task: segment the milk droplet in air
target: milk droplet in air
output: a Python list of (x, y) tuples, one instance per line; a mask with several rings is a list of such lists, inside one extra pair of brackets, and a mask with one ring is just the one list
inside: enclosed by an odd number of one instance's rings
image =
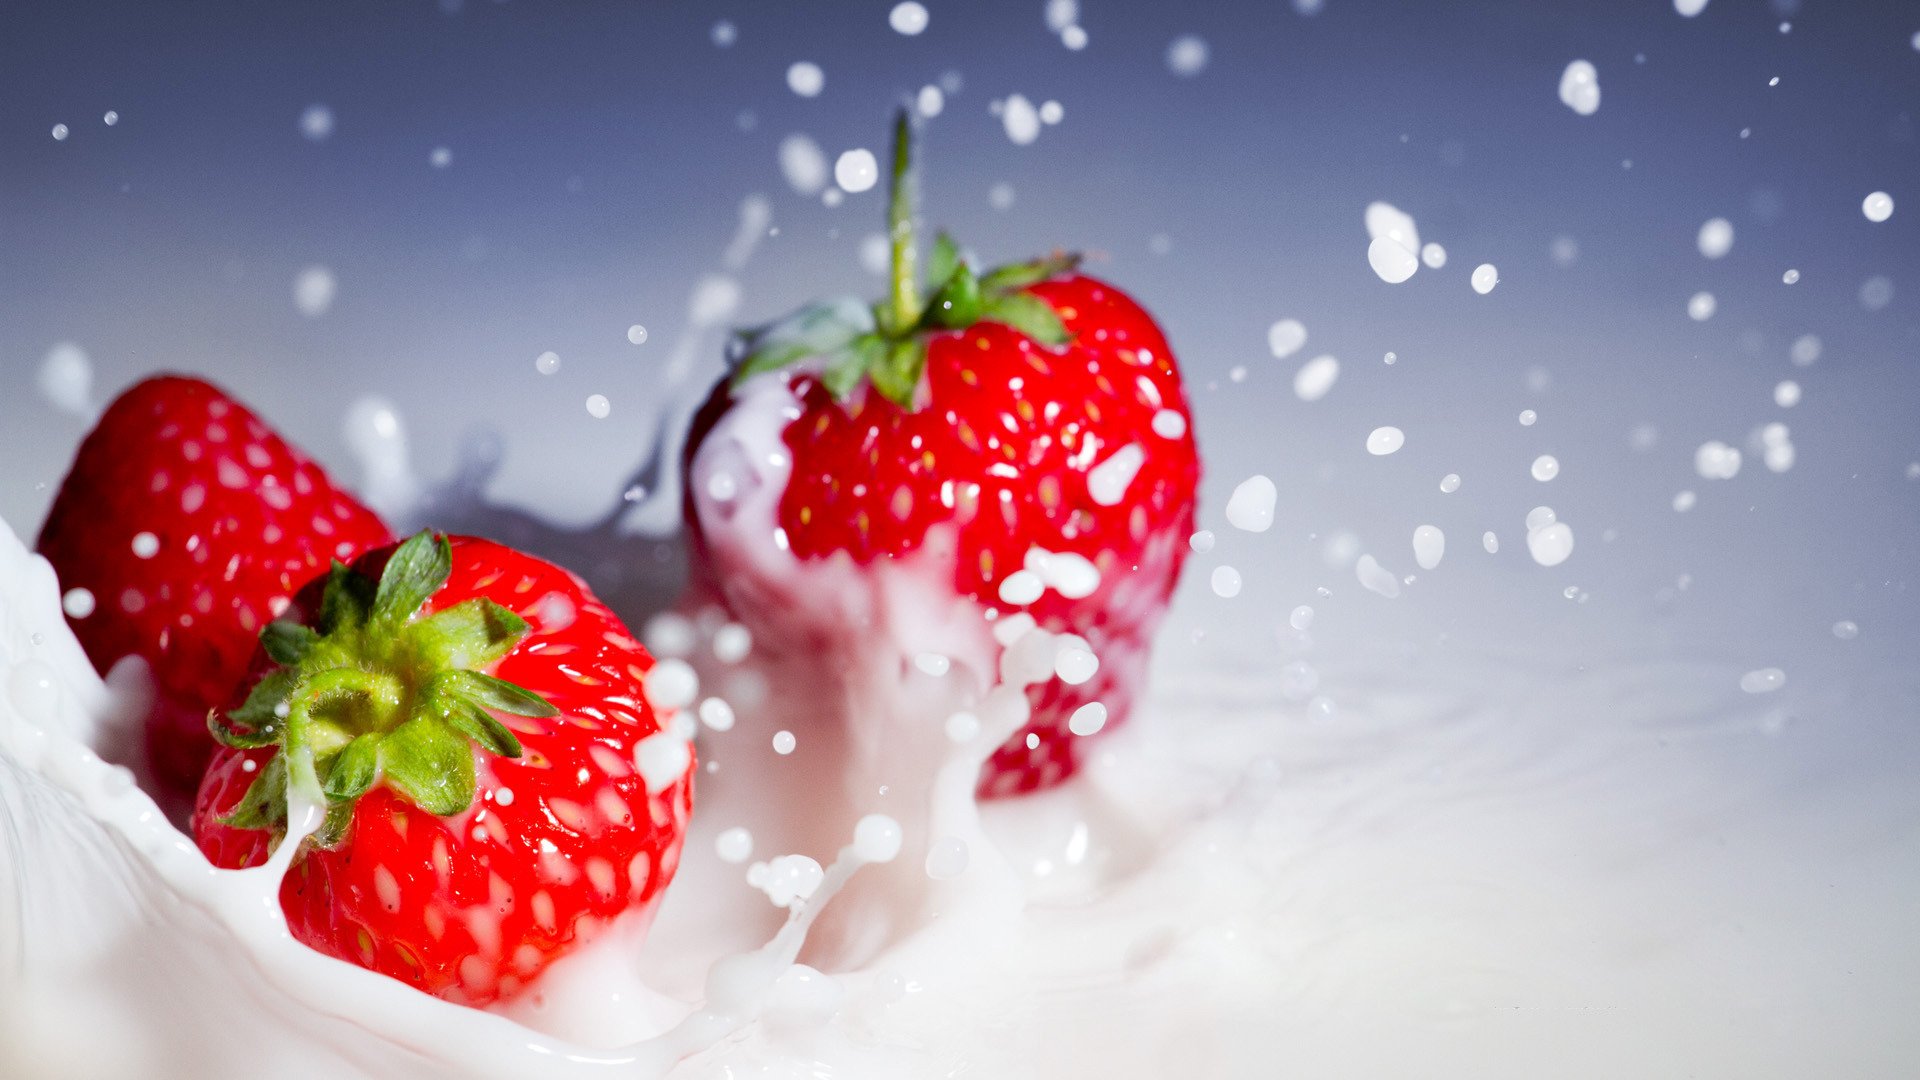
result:
[(663, 731), (644, 738), (634, 746), (634, 759), (636, 767), (650, 792), (659, 792), (669, 787), (683, 775), (692, 759), (691, 747), (685, 738), (673, 733)]
[(1697, 239), (1699, 253), (1707, 259), (1717, 260), (1728, 254), (1734, 244), (1735, 234), (1733, 226), (1727, 219), (1716, 217), (1705, 222), (1700, 228)]
[(1240, 573), (1233, 566), (1221, 565), (1212, 571), (1210, 583), (1215, 594), (1223, 598), (1231, 598), (1237, 596), (1241, 590), (1242, 582)]
[(827, 182), (829, 169), (824, 152), (812, 138), (803, 134), (792, 134), (783, 139), (778, 150), (779, 163), (784, 177), (795, 192), (804, 196), (811, 196), (820, 192)]
[(1692, 490), (1688, 489), (1679, 492), (1673, 497), (1672, 504), (1673, 510), (1678, 513), (1687, 513), (1697, 504), (1697, 493)]
[(1306, 362), (1296, 373), (1293, 384), (1295, 395), (1303, 401), (1310, 402), (1318, 401), (1328, 393), (1338, 378), (1340, 368), (1339, 361), (1331, 355), (1322, 355)]
[(1439, 488), (1443, 494), (1450, 494), (1459, 490), (1462, 482), (1461, 477), (1457, 474), (1449, 473), (1440, 481)]
[(56, 408), (70, 415), (83, 418), (91, 418), (95, 409), (91, 401), (93, 374), (90, 357), (79, 345), (71, 342), (61, 342), (54, 345), (42, 359), (37, 380), (40, 391)]
[(1356, 564), (1356, 575), (1361, 585), (1370, 591), (1390, 599), (1395, 598), (1399, 595), (1401, 586), (1398, 577), (1383, 567), (1370, 555), (1361, 555)]
[(1673, 0), (1674, 7), (1677, 13), (1684, 17), (1691, 18), (1700, 14), (1706, 7), (1710, 0)]
[(1717, 301), (1712, 293), (1705, 291), (1699, 291), (1690, 298), (1687, 307), (1687, 312), (1692, 321), (1703, 322), (1713, 317), (1717, 307)]
[(535, 361), (536, 370), (543, 375), (553, 375), (559, 370), (561, 361), (557, 353), (550, 351), (539, 354)]
[(1411, 215), (1384, 201), (1374, 201), (1365, 208), (1364, 223), (1371, 240), (1385, 237), (1392, 240), (1409, 253), (1418, 251), (1421, 247), (1417, 226)]
[(1069, 729), (1075, 736), (1089, 736), (1099, 732), (1105, 725), (1109, 714), (1103, 703), (1091, 702), (1078, 707), (1069, 718)]
[(834, 168), (835, 182), (844, 190), (850, 193), (860, 193), (871, 189), (877, 183), (878, 169), (876, 158), (870, 150), (859, 148), (843, 152), (837, 160)]
[(1717, 440), (1711, 440), (1701, 445), (1696, 451), (1695, 462), (1696, 471), (1701, 477), (1709, 479), (1732, 479), (1740, 470), (1742, 462), (1741, 451)]
[(1244, 531), (1258, 533), (1267, 531), (1272, 526), (1277, 493), (1274, 483), (1265, 475), (1256, 475), (1238, 485), (1231, 495), (1224, 514), (1232, 525)]
[(1403, 447), (1405, 440), (1404, 434), (1399, 428), (1391, 426), (1384, 426), (1374, 429), (1369, 435), (1366, 442), (1367, 451), (1371, 454), (1377, 456), (1391, 455)]
[(927, 8), (914, 0), (904, 0), (893, 8), (889, 15), (889, 24), (894, 31), (906, 36), (914, 36), (920, 34), (927, 28), (930, 18)]
[(1150, 425), (1155, 434), (1168, 439), (1177, 439), (1185, 434), (1188, 426), (1185, 417), (1176, 410), (1164, 408), (1155, 412)]
[(91, 615), (96, 610), (96, 599), (91, 591), (83, 587), (76, 587), (66, 591), (62, 597), (62, 609), (69, 618), (82, 619)]
[(1789, 357), (1793, 365), (1803, 367), (1810, 366), (1820, 359), (1823, 349), (1823, 343), (1817, 335), (1807, 334), (1796, 339), (1790, 347)]
[(1416, 562), (1422, 569), (1431, 570), (1439, 565), (1444, 555), (1445, 547), (1445, 539), (1442, 530), (1432, 525), (1421, 525), (1414, 532), (1412, 542)]
[(1284, 359), (1300, 349), (1307, 339), (1307, 331), (1300, 321), (1293, 319), (1284, 319), (1275, 322), (1269, 327), (1267, 339), (1270, 351), (1276, 359)]
[(1482, 296), (1491, 292), (1497, 284), (1499, 279), (1497, 269), (1492, 263), (1482, 263), (1471, 274), (1471, 285), (1474, 291)]
[(1499, 543), (1497, 535), (1491, 531), (1483, 532), (1482, 544), (1485, 551), (1490, 554), (1494, 554), (1498, 552), (1499, 548)]
[(1203, 72), (1209, 60), (1209, 48), (1205, 40), (1195, 35), (1182, 35), (1170, 44), (1166, 57), (1167, 66), (1172, 73), (1181, 77), (1194, 77)]
[(1525, 518), (1526, 531), (1532, 532), (1546, 527), (1554, 523), (1558, 519), (1551, 507), (1540, 506), (1532, 509)]
[(726, 731), (732, 729), (736, 721), (734, 710), (726, 701), (716, 697), (710, 697), (703, 700), (698, 707), (698, 715), (701, 722), (710, 729), (716, 731)]
[(1574, 546), (1574, 537), (1571, 528), (1566, 523), (1557, 522), (1529, 533), (1527, 539), (1529, 551), (1535, 562), (1544, 567), (1558, 566), (1570, 556)]
[(1573, 60), (1563, 71), (1558, 90), (1560, 101), (1578, 114), (1586, 117), (1596, 112), (1600, 105), (1601, 93), (1597, 78), (1597, 70), (1591, 62), (1584, 60)]
[(1010, 96), (1002, 103), (1001, 112), (1002, 126), (1008, 138), (1016, 145), (1029, 145), (1038, 138), (1042, 125), (1038, 112), (1032, 102), (1024, 96), (1016, 93)]
[(889, 863), (897, 856), (901, 848), (903, 838), (901, 826), (897, 820), (888, 815), (875, 813), (863, 816), (855, 825), (853, 846), (855, 853), (862, 861), (872, 864)]
[(699, 678), (690, 664), (683, 660), (671, 657), (659, 660), (642, 679), (643, 694), (655, 709), (678, 709), (692, 703), (698, 694)]
[(1527, 409), (1518, 414), (1517, 420), (1520, 425), (1528, 427), (1532, 426), (1538, 421), (1538, 415), (1536, 411), (1531, 409)]
[(781, 730), (776, 732), (772, 738), (772, 746), (776, 753), (783, 756), (791, 754), (797, 746), (797, 739), (791, 731)]
[(1299, 605), (1291, 611), (1289, 618), (1289, 624), (1294, 630), (1305, 631), (1311, 626), (1314, 616), (1314, 609), (1307, 605)]
[(307, 318), (318, 318), (329, 310), (334, 300), (337, 288), (336, 279), (327, 267), (316, 265), (303, 268), (296, 277), (292, 288), (296, 309)]
[(1189, 540), (1189, 545), (1193, 551), (1200, 553), (1211, 551), (1215, 545), (1216, 539), (1215, 534), (1210, 530), (1201, 530), (1194, 533)]
[(1400, 284), (1411, 278), (1419, 267), (1419, 261), (1415, 253), (1391, 237), (1381, 236), (1371, 240), (1367, 254), (1369, 265), (1382, 280), (1390, 284)]
[(1087, 474), (1089, 494), (1101, 506), (1115, 506), (1121, 502), (1144, 460), (1144, 452), (1139, 445), (1130, 443), (1117, 451)]
[(1875, 191), (1863, 199), (1862, 209), (1864, 216), (1871, 222), (1878, 223), (1887, 221), (1892, 215), (1894, 208), (1894, 201), (1890, 195), (1883, 191)]
[(1833, 636), (1841, 640), (1852, 640), (1858, 636), (1859, 628), (1855, 622), (1848, 620), (1842, 620), (1834, 624), (1832, 628)]
[(753, 844), (752, 834), (745, 828), (736, 826), (724, 830), (716, 836), (715, 846), (718, 857), (724, 862), (737, 864), (745, 861), (751, 856)]
[(1540, 455), (1533, 463), (1530, 470), (1532, 476), (1536, 481), (1547, 482), (1556, 478), (1559, 473), (1560, 467), (1556, 458), (1551, 455)]
[(301, 115), (299, 126), (304, 137), (311, 141), (318, 142), (323, 141), (331, 135), (335, 127), (335, 118), (331, 109), (322, 103), (309, 106)]
[(586, 399), (585, 407), (590, 416), (596, 419), (605, 419), (610, 413), (610, 401), (605, 395), (593, 394)]
[(1786, 674), (1781, 668), (1772, 667), (1747, 671), (1740, 678), (1739, 683), (1740, 689), (1749, 694), (1770, 693), (1783, 688), (1786, 682)]
[(950, 880), (961, 876), (966, 870), (970, 860), (970, 851), (965, 839), (953, 836), (946, 836), (938, 839), (930, 846), (925, 861), (925, 871), (928, 877), (938, 880)]
[(1423, 264), (1430, 269), (1439, 269), (1445, 266), (1447, 259), (1447, 254), (1443, 246), (1437, 243), (1428, 242), (1421, 249), (1420, 254)]
[(824, 88), (824, 72), (816, 63), (801, 61), (793, 64), (789, 67), (786, 77), (789, 88), (796, 95), (807, 98), (818, 96)]
[(1777, 384), (1774, 390), (1774, 398), (1776, 405), (1782, 408), (1792, 408), (1800, 402), (1802, 395), (1801, 386), (1794, 380), (1784, 380)]

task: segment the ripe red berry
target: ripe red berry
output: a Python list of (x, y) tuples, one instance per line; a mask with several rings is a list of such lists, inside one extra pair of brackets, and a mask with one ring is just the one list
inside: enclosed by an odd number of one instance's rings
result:
[(490, 541), (421, 535), (332, 572), (263, 635), (258, 677), (218, 723), (222, 742), (200, 791), (192, 825), (199, 845), (216, 866), (259, 866), (286, 836), (289, 808), (302, 794), (324, 801), (327, 821), (296, 857), (279, 893), (293, 936), (321, 951), (396, 978), (451, 1001), (480, 1005), (512, 996), (558, 957), (595, 938), (617, 918), (648, 915), (677, 868), (691, 803), (694, 762), (684, 732), (668, 731), (642, 690), (652, 660), (609, 610), (568, 572)]
[(214, 744), (207, 733), (207, 711), (222, 704), (246, 672), (258, 635), (297, 589), (335, 558), (348, 559), (391, 538), (380, 518), (335, 486), (317, 465), (224, 391), (196, 379), (161, 375), (142, 381), (114, 400), (85, 439), (53, 503), (37, 544), (72, 597), (70, 624), (89, 657), (102, 673), (126, 655), (140, 655), (152, 668), (158, 693), (146, 726), (150, 762), (162, 784), (185, 794), (195, 790)]

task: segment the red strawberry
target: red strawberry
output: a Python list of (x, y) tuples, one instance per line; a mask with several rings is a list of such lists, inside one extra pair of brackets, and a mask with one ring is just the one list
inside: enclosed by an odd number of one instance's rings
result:
[[(953, 526), (957, 543), (953, 583), (956, 593), (1007, 615), (1023, 609), (1045, 629), (1081, 635), (1102, 663), (1093, 679), (1075, 687), (1053, 679), (1031, 687), (1032, 721), (990, 759), (979, 785), (983, 795), (1020, 793), (1063, 779), (1077, 768), (1084, 739), (1069, 732), (1068, 720), (1079, 706), (1099, 700), (1111, 726), (1124, 719), (1142, 676), (1148, 641), (1174, 586), (1192, 529), (1199, 466), (1181, 379), (1166, 340), (1147, 313), (1113, 286), (1074, 273), (1075, 259), (1059, 257), (976, 275), (942, 234), (932, 257), (933, 300), (924, 302), (915, 283), (912, 225), (905, 177), (909, 129), (903, 116), (896, 130), (893, 295), (870, 316), (856, 308), (818, 306), (749, 342), (755, 349), (715, 391), (696, 421), (689, 451), (689, 510), (696, 551), (713, 554), (693, 472), (705, 436), (744, 401), (754, 380), (783, 379), (792, 401), (778, 418), (792, 468), (776, 512), (786, 546), (804, 561), (844, 554), (861, 566), (917, 551), (937, 527)], [(1097, 587), (1047, 591), (1030, 602), (1021, 595), (1033, 581), (1007, 582), (1037, 551), (1085, 558), (1100, 572)], [(768, 589), (749, 566), (712, 566), (708, 575), (735, 610), (761, 608)]]
[(303, 591), (294, 611), (262, 633), (261, 676), (218, 724), (222, 741), (200, 790), (192, 826), (200, 847), (218, 867), (261, 865), (285, 835), (290, 789), (324, 792), (327, 821), (297, 856), (279, 894), (292, 934), (315, 949), (396, 978), (451, 1001), (480, 1005), (511, 996), (560, 955), (594, 937), (620, 915), (650, 912), (676, 869), (692, 796), (693, 758), (685, 737), (667, 731), (642, 692), (652, 660), (612, 613), (569, 572), (489, 541), (421, 533), (395, 548), (373, 552)]
[(81, 445), (36, 545), (54, 568), (64, 589), (85, 588), (95, 604), (91, 614), (69, 620), (78, 640), (101, 673), (124, 656), (139, 655), (152, 666), (159, 693), (147, 722), (148, 753), (159, 781), (182, 793), (194, 791), (212, 748), (206, 718), (245, 674), (260, 630), (276, 616), (295, 590), (335, 558), (350, 558), (391, 538), (381, 519), (334, 486), (318, 466), (220, 389), (196, 379), (163, 375), (138, 383), (113, 402)]

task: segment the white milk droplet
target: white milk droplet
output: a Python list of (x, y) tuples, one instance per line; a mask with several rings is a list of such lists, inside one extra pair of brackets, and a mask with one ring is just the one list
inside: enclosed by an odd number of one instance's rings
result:
[(1307, 331), (1303, 324), (1295, 319), (1284, 319), (1275, 322), (1269, 327), (1267, 339), (1270, 351), (1276, 359), (1284, 359), (1300, 349), (1307, 340)]
[(596, 419), (605, 419), (610, 413), (610, 401), (605, 395), (593, 394), (586, 399), (585, 407), (590, 416)]
[(1740, 689), (1750, 694), (1770, 693), (1783, 688), (1786, 683), (1786, 674), (1781, 668), (1764, 668), (1746, 672), (1740, 677), (1739, 684)]
[(1175, 39), (1167, 49), (1166, 62), (1169, 70), (1177, 76), (1190, 78), (1198, 75), (1206, 68), (1209, 58), (1209, 47), (1203, 38), (1188, 34)]
[(1105, 726), (1108, 716), (1107, 708), (1101, 702), (1090, 702), (1079, 707), (1070, 715), (1068, 727), (1071, 733), (1078, 736), (1090, 736), (1098, 732)]
[(927, 28), (930, 18), (927, 8), (914, 0), (904, 0), (894, 6), (889, 15), (889, 24), (891, 28), (902, 35), (913, 36), (920, 34)]
[(1697, 504), (1697, 493), (1690, 489), (1676, 493), (1672, 501), (1672, 509), (1678, 513), (1687, 513)]
[(772, 746), (775, 752), (783, 756), (791, 754), (797, 746), (797, 739), (791, 731), (781, 730), (776, 732), (772, 738)]
[(1559, 463), (1553, 455), (1540, 455), (1532, 464), (1530, 472), (1535, 481), (1546, 482), (1551, 481), (1558, 476), (1560, 469)]
[(1362, 586), (1370, 591), (1390, 599), (1399, 596), (1401, 584), (1397, 576), (1380, 565), (1372, 555), (1361, 555), (1356, 564), (1356, 576)]
[(1462, 480), (1458, 474), (1451, 473), (1443, 477), (1439, 485), (1440, 491), (1444, 494), (1450, 494), (1458, 491), (1461, 486)]
[(48, 401), (61, 411), (73, 416), (90, 419), (95, 411), (91, 399), (93, 372), (90, 357), (80, 346), (71, 342), (61, 342), (54, 345), (42, 359), (37, 380), (39, 388)]
[(784, 177), (795, 192), (804, 196), (812, 196), (820, 192), (827, 182), (829, 167), (824, 152), (812, 138), (804, 134), (792, 134), (783, 139), (778, 150), (779, 163)]
[(1305, 631), (1311, 626), (1314, 616), (1314, 609), (1307, 605), (1300, 605), (1293, 609), (1289, 616), (1289, 624), (1294, 630)]
[(1802, 390), (1800, 384), (1792, 380), (1783, 380), (1777, 384), (1774, 390), (1774, 398), (1776, 405), (1782, 408), (1791, 408), (1798, 404), (1802, 397)]
[(644, 344), (648, 338), (648, 331), (642, 324), (632, 324), (627, 331), (627, 339), (631, 344), (638, 345)]
[(1215, 545), (1216, 539), (1215, 534), (1209, 530), (1201, 530), (1193, 533), (1189, 540), (1189, 545), (1192, 550), (1199, 553), (1204, 553), (1212, 550)]
[(135, 534), (131, 542), (132, 553), (137, 557), (143, 559), (150, 559), (158, 552), (159, 544), (157, 536), (150, 532), (143, 531)]
[(1834, 624), (1832, 628), (1833, 636), (1841, 640), (1852, 640), (1858, 636), (1859, 628), (1857, 624), (1850, 620), (1842, 620)]
[(722, 861), (735, 864), (744, 862), (751, 856), (753, 845), (752, 835), (746, 828), (735, 826), (724, 830), (716, 837), (715, 846), (717, 855)]
[(62, 596), (62, 609), (69, 618), (81, 619), (90, 616), (96, 608), (96, 599), (91, 591), (83, 587), (68, 589)]
[(299, 124), (303, 136), (311, 141), (317, 142), (326, 140), (335, 129), (335, 118), (331, 109), (324, 104), (315, 104), (310, 106), (302, 113)]
[(1127, 490), (1145, 459), (1145, 453), (1139, 445), (1130, 443), (1117, 451), (1088, 473), (1088, 492), (1096, 503), (1103, 506), (1116, 506), (1123, 500)]
[(650, 792), (661, 792), (683, 776), (692, 759), (691, 747), (685, 738), (673, 733), (663, 731), (644, 738), (634, 748), (635, 765)]
[(1584, 116), (1592, 115), (1599, 108), (1601, 97), (1596, 68), (1591, 62), (1584, 60), (1574, 60), (1564, 69), (1558, 88), (1559, 99), (1568, 107), (1578, 114)]
[(1228, 564), (1216, 567), (1212, 572), (1210, 583), (1215, 594), (1223, 598), (1231, 598), (1238, 595), (1242, 586), (1242, 579), (1238, 570)]
[(1340, 369), (1339, 361), (1331, 355), (1322, 355), (1306, 362), (1296, 373), (1293, 384), (1294, 392), (1300, 400), (1308, 402), (1318, 401), (1328, 393), (1337, 380)]
[(1740, 471), (1742, 460), (1741, 451), (1717, 440), (1711, 440), (1701, 445), (1696, 451), (1695, 462), (1696, 471), (1701, 477), (1709, 479), (1731, 479)]
[(1497, 268), (1492, 263), (1482, 263), (1473, 271), (1470, 279), (1473, 290), (1480, 295), (1485, 295), (1491, 292), (1497, 284), (1499, 280)]
[(899, 822), (891, 816), (876, 813), (863, 816), (855, 825), (853, 846), (855, 854), (865, 862), (876, 864), (891, 862), (898, 854), (902, 846), (903, 835)]
[(965, 840), (954, 835), (938, 838), (930, 847), (925, 860), (925, 871), (928, 877), (938, 880), (950, 880), (961, 876), (966, 870), (970, 861), (970, 850)]
[(649, 703), (656, 709), (678, 709), (692, 703), (697, 696), (699, 682), (697, 674), (690, 664), (678, 658), (666, 658), (658, 661), (643, 677), (642, 688)]
[(1044, 591), (1044, 582), (1038, 574), (1023, 569), (1015, 572), (1001, 581), (997, 594), (999, 599), (1004, 603), (1018, 607), (1031, 604), (1038, 600)]
[(1015, 93), (1006, 99), (1001, 108), (1001, 117), (1003, 128), (1008, 138), (1016, 145), (1029, 145), (1038, 138), (1042, 125), (1038, 112), (1032, 102), (1023, 95)]
[(1367, 253), (1369, 265), (1382, 280), (1390, 284), (1403, 283), (1412, 277), (1419, 267), (1419, 260), (1413, 251), (1391, 237), (1381, 236), (1371, 240)]
[(824, 72), (816, 63), (801, 60), (791, 65), (787, 71), (786, 80), (791, 91), (800, 97), (811, 98), (820, 94), (824, 87)]
[(1888, 221), (1894, 210), (1894, 201), (1890, 195), (1883, 191), (1876, 191), (1866, 196), (1862, 205), (1863, 215), (1871, 222), (1878, 223)]
[(1705, 222), (1700, 228), (1697, 238), (1697, 246), (1700, 254), (1706, 258), (1716, 260), (1726, 256), (1733, 246), (1735, 238), (1734, 228), (1727, 219), (1716, 217)]
[(296, 275), (292, 290), (296, 309), (307, 318), (318, 318), (329, 310), (334, 300), (337, 289), (336, 278), (326, 266), (314, 265), (305, 268)]
[(734, 727), (736, 720), (735, 712), (729, 703), (717, 697), (710, 697), (703, 700), (698, 707), (698, 715), (701, 722), (710, 729), (716, 731), (727, 731)]
[(1234, 490), (1225, 509), (1225, 515), (1230, 524), (1244, 531), (1258, 533), (1267, 531), (1273, 523), (1277, 491), (1273, 482), (1265, 475), (1256, 475), (1240, 483)]
[(1706, 7), (1710, 0), (1673, 0), (1673, 5), (1677, 13), (1684, 17), (1691, 18), (1700, 14)]
[(1483, 532), (1482, 544), (1485, 551), (1490, 554), (1498, 553), (1499, 548), (1499, 543), (1497, 535), (1491, 531)]
[(1429, 242), (1421, 248), (1420, 254), (1423, 264), (1430, 269), (1439, 269), (1445, 266), (1447, 259), (1447, 253), (1443, 246), (1437, 243)]
[(1703, 322), (1713, 317), (1717, 307), (1717, 301), (1711, 292), (1701, 291), (1693, 295), (1688, 302), (1687, 312), (1692, 321)]
[(1790, 347), (1789, 358), (1794, 365), (1803, 367), (1810, 366), (1819, 360), (1823, 351), (1823, 343), (1817, 335), (1807, 334), (1796, 339)]
[(1536, 563), (1546, 567), (1558, 566), (1570, 556), (1574, 546), (1574, 535), (1569, 525), (1557, 522), (1536, 531), (1530, 532), (1527, 539), (1529, 551)]
[(850, 193), (862, 193), (874, 187), (878, 178), (878, 165), (874, 154), (869, 149), (857, 148), (842, 153), (837, 160), (834, 168), (835, 182), (844, 190)]
[(1444, 555), (1445, 547), (1445, 539), (1442, 530), (1432, 525), (1421, 525), (1413, 532), (1412, 545), (1417, 564), (1423, 569), (1432, 570), (1440, 564)]
[(1526, 531), (1532, 532), (1546, 527), (1554, 523), (1558, 519), (1551, 507), (1540, 506), (1532, 509), (1525, 518)]
[(1185, 416), (1173, 409), (1164, 408), (1156, 411), (1149, 425), (1156, 434), (1166, 439), (1178, 439), (1186, 433), (1188, 425)]
[(1403, 447), (1405, 440), (1404, 434), (1399, 428), (1391, 426), (1383, 426), (1375, 429), (1369, 434), (1366, 443), (1366, 448), (1369, 453), (1376, 456), (1392, 455)]
[(561, 361), (557, 353), (549, 351), (540, 354), (535, 361), (536, 370), (543, 375), (553, 375), (559, 370)]

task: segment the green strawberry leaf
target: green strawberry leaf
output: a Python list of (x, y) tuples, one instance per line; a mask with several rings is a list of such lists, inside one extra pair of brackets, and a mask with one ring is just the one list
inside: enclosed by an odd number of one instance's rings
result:
[(228, 712), (224, 718), (217, 711), (209, 713), (209, 727), (216, 740), (228, 746), (245, 749), (273, 744), (280, 740), (281, 726), (297, 680), (295, 672), (285, 669), (277, 669), (264, 676), (250, 691), (240, 706)]
[(986, 320), (1001, 323), (1045, 345), (1056, 347), (1066, 343), (1071, 337), (1055, 310), (1043, 300), (1029, 293), (1013, 292), (991, 299), (986, 303), (982, 317)]
[(1071, 272), (1078, 267), (1081, 257), (1075, 253), (1064, 253), (1022, 263), (1011, 264), (994, 269), (981, 278), (982, 291), (990, 293), (1018, 290)]
[(943, 230), (937, 234), (928, 262), (928, 280), (931, 290), (937, 293), (950, 281), (955, 271), (961, 264), (959, 249), (948, 233)]
[(428, 599), (446, 585), (451, 573), (451, 548), (447, 537), (423, 530), (401, 543), (391, 556), (380, 578), (372, 609), (372, 621), (395, 629), (406, 623)]
[(408, 632), (422, 660), (435, 668), (476, 668), (488, 665), (506, 655), (531, 630), (526, 620), (511, 610), (487, 598), (475, 598), (442, 610), (411, 625)]
[(334, 757), (323, 785), (324, 792), (330, 803), (351, 802), (366, 792), (377, 778), (380, 754), (379, 750), (383, 737), (374, 733), (366, 733), (357, 737)]
[(558, 715), (559, 711), (542, 697), (512, 683), (487, 674), (469, 670), (450, 670), (436, 676), (434, 682), (448, 691), (480, 707), (525, 717), (544, 718)]
[(885, 359), (869, 370), (869, 377), (875, 390), (900, 407), (910, 410), (916, 409), (916, 399), (927, 356), (925, 342), (916, 335), (890, 344)]
[(450, 725), (473, 740), (490, 753), (507, 758), (519, 758), (523, 752), (523, 747), (514, 733), (498, 720), (469, 699), (451, 697), (442, 703), (442, 715)]
[(439, 717), (417, 716), (396, 728), (379, 743), (379, 765), (387, 780), (424, 811), (448, 817), (466, 810), (474, 799), (476, 780), (473, 752), (467, 738)]
[(979, 281), (970, 267), (963, 263), (952, 272), (929, 307), (929, 317), (938, 325), (951, 328), (964, 328), (972, 325), (980, 319), (983, 309), (983, 298)]
[(354, 571), (338, 560), (333, 560), (324, 589), (318, 627), (321, 635), (327, 635), (344, 626), (363, 625), (372, 607), (376, 585), (367, 577)]
[(277, 663), (288, 666), (297, 665), (320, 637), (316, 632), (303, 624), (285, 620), (277, 620), (268, 624), (260, 633), (260, 641), (266, 654)]
[(278, 830), (285, 823), (287, 800), (287, 770), (283, 754), (275, 754), (265, 763), (238, 803), (218, 821), (237, 830)]

